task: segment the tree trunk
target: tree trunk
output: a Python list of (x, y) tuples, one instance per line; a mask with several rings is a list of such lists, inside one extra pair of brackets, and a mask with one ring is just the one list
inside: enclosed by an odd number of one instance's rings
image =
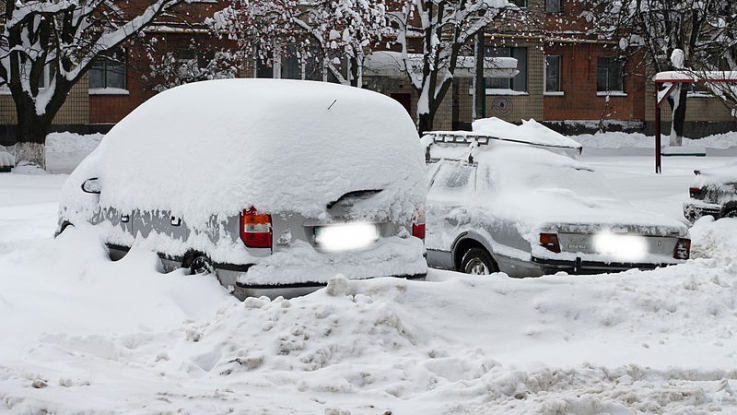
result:
[(48, 114), (44, 114), (40, 115), (35, 113), (35, 105), (31, 103), (27, 103), (24, 105), (16, 105), (16, 108), (18, 116), (16, 154), (16, 166), (29, 165), (35, 165), (42, 169), (46, 170), (45, 147), (46, 137), (50, 127), (52, 116)]
[(433, 116), (429, 113), (420, 113), (419, 116), (418, 130), (420, 137), (426, 132), (432, 130), (433, 126)]
[(686, 84), (681, 84), (677, 93), (677, 96), (673, 98), (669, 98), (668, 101), (671, 106), (672, 112), (672, 123), (670, 139), (670, 146), (682, 146), (683, 142), (687, 103), (687, 96), (689, 88)]
[(42, 169), (45, 169), (45, 144), (23, 142), (19, 142), (15, 144), (16, 165), (17, 167), (22, 166), (37, 166)]

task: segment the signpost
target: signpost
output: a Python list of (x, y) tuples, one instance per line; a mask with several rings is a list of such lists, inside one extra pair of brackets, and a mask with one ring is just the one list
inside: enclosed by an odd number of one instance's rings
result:
[(682, 70), (680, 71), (659, 72), (655, 76), (655, 170), (656, 174), (661, 174), (661, 104), (666, 101), (678, 84), (687, 83), (737, 83), (737, 71), (716, 71), (694, 72)]

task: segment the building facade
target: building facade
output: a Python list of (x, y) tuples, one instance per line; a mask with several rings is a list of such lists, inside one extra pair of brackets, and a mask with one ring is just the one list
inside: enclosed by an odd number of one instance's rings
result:
[[(586, 33), (586, 22), (574, 19), (581, 14), (577, 0), (513, 0), (515, 4), (529, 11), (530, 18), (524, 27), (492, 24), (487, 28), (484, 38), (485, 56), (516, 58), (518, 74), (514, 77), (485, 78), (483, 107), (475, 110), (481, 117), (496, 117), (512, 122), (534, 118), (568, 134), (600, 128), (652, 132), (655, 119), (653, 73), (639, 63), (642, 59), (621, 60), (613, 43), (593, 38)], [(147, 35), (158, 38), (155, 56), (141, 45), (131, 44), (95, 62), (87, 77), (75, 87), (54, 122), (56, 130), (67, 130), (84, 133), (104, 132), (147, 99), (168, 86), (163, 70), (155, 73), (152, 62), (169, 60), (175, 63), (172, 68), (190, 63), (201, 68), (216, 50), (236, 47), (227, 40), (212, 37), (205, 29), (192, 24), (224, 7), (224, 1), (203, 1), (186, 5), (183, 14), (190, 22), (178, 18), (161, 22), (147, 30)], [(436, 115), (434, 130), (469, 129), (474, 118), (474, 78), (458, 76)], [(695, 94), (688, 102), (686, 135), (695, 138), (717, 132), (737, 129), (737, 122), (720, 102), (703, 94)], [(233, 75), (241, 77), (323, 78), (309, 71), (292, 57), (272, 58), (266, 60), (244, 59)], [(375, 90), (395, 98), (414, 116), (417, 109), (417, 96), (407, 78), (387, 76), (368, 76), (363, 78), (363, 87)], [(0, 89), (0, 144), (8, 145), (14, 141), (15, 107), (9, 91)], [(664, 112), (663, 119), (669, 122), (669, 115)]]

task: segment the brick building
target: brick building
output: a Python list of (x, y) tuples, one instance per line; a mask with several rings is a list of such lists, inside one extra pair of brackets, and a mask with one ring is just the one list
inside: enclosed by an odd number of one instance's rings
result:
[[(488, 27), (485, 36), (486, 56), (511, 57), (516, 59), (518, 74), (512, 78), (486, 78), (483, 115), (515, 122), (525, 119), (535, 119), (569, 133), (603, 125), (652, 133), (654, 117), (652, 73), (632, 62), (620, 62), (613, 44), (586, 36), (584, 22), (570, 21), (570, 17), (579, 15), (579, 3), (574, 0), (513, 0), (516, 4), (529, 10), (532, 17), (527, 28)], [(151, 75), (147, 51), (132, 43), (109, 57), (99, 59), (86, 78), (75, 87), (55, 120), (55, 129), (82, 132), (105, 131), (140, 104), (160, 90), (161, 80)], [(227, 41), (212, 38), (206, 30), (187, 24), (185, 20), (200, 21), (225, 5), (224, 1), (203, 0), (185, 6), (180, 15), (161, 22), (147, 30), (147, 35), (159, 38), (157, 49), (159, 54), (168, 53), (179, 62), (208, 60), (212, 50), (227, 45)], [(716, 99), (696, 95), (688, 103), (686, 136), (695, 137), (724, 130), (737, 130), (737, 122)], [(434, 129), (468, 129), (472, 121), (474, 96), (473, 77), (458, 77), (436, 116)], [(403, 104), (411, 114), (415, 114), (417, 98), (407, 79), (377, 76), (364, 78), (364, 86), (392, 96)], [(265, 65), (254, 60), (242, 62), (236, 74), (241, 77), (315, 77), (303, 70), (295, 70), (296, 63), (286, 56), (282, 61)], [(15, 109), (9, 91), (0, 89), (0, 144), (11, 144), (14, 135)], [(665, 110), (663, 120), (670, 120)]]

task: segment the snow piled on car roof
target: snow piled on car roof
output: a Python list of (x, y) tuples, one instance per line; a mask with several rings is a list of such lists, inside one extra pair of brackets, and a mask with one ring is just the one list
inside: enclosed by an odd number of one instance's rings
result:
[(494, 117), (475, 120), (472, 125), (473, 133), (486, 134), (503, 138), (519, 140), (538, 145), (551, 145), (581, 149), (582, 147), (580, 143), (557, 132), (543, 125), (532, 119), (526, 121), (522, 120), (521, 126)]
[(407, 203), (418, 204), (423, 200), (423, 167), (422, 152), (412, 120), (400, 104), (386, 96), (366, 90), (319, 82), (260, 79), (231, 79), (193, 83), (166, 91), (152, 98), (130, 114), (110, 131), (102, 142), (98, 172), (103, 189), (100, 199), (101, 206), (114, 206), (121, 211), (169, 209), (189, 222), (206, 222), (213, 212), (235, 214), (252, 206), (261, 211), (290, 211), (313, 217), (323, 213), (327, 204), (352, 191), (383, 188), (380, 198), (394, 201), (388, 210), (377, 214), (387, 216), (407, 214)]
[(706, 169), (696, 170), (698, 173), (693, 182), (695, 186), (713, 185), (717, 185), (737, 182), (737, 163), (731, 162), (722, 166)]

